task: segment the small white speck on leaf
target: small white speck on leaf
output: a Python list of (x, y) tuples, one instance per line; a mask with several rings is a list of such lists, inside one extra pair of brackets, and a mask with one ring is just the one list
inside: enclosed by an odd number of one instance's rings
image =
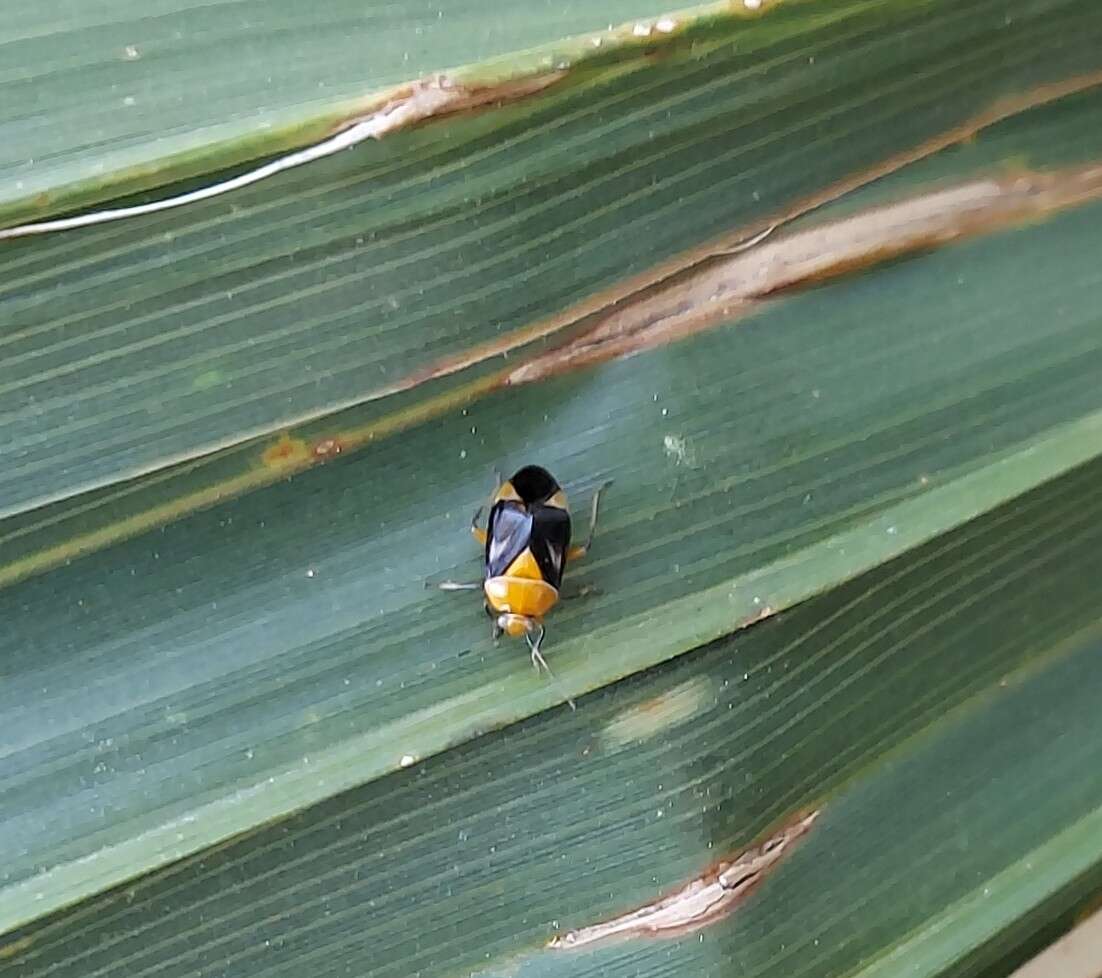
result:
[(415, 763), (415, 756), (408, 754), (403, 754), (399, 762), (401, 767), (405, 768), (411, 766)]
[(679, 465), (687, 463), (691, 464), (690, 449), (685, 439), (677, 435), (671, 434), (666, 434), (663, 439), (664, 452)]

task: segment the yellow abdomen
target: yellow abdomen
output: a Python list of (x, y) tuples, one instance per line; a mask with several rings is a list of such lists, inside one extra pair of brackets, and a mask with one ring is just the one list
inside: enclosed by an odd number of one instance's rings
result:
[(539, 568), (530, 550), (525, 548), (509, 566), (503, 575), (488, 579), (483, 583), (487, 602), (494, 611), (538, 619), (547, 613), (558, 599), (558, 590), (543, 579)]
[(501, 576), (484, 581), (484, 590), (488, 604), (495, 612), (512, 614), (537, 619), (542, 618), (558, 600), (558, 591), (541, 579), (512, 576)]

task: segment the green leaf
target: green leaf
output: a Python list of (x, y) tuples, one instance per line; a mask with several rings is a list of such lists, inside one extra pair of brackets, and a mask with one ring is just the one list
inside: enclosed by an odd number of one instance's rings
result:
[[(410, 385), (419, 373), (505, 335), (520, 344), (526, 328), (727, 231), (794, 209), (846, 181), (871, 179), (889, 159), (948, 133), (1003, 100), (1102, 66), (1102, 29), (1091, 7), (1052, 1), (992, 35), (980, 1), (972, 19), (935, 5), (866, 1), (839, 5), (825, 15), (797, 3), (754, 21), (709, 21), (663, 44), (661, 59), (641, 53), (587, 65), (544, 93), (492, 112), (395, 134), (226, 197), (133, 221), (6, 244), (0, 410), (14, 463), (0, 471), (0, 514), (11, 514), (124, 479)], [(908, 36), (908, 56), (899, 58), (896, 36)]]
[[(398, 766), (677, 654), (843, 580), (1097, 453), (1102, 444), (1098, 374), (1102, 342), (1094, 309), (1096, 207), (1040, 226), (902, 265), (876, 276), (877, 288), (859, 278), (778, 305), (753, 320), (581, 375), (497, 395), (371, 449), (0, 592), (9, 676), (2, 693), (11, 726), (4, 812), (23, 841), (4, 869), (10, 886), (0, 897), (5, 914), (26, 913), (25, 892), (88, 892)], [(540, 459), (571, 484), (614, 478), (591, 566), (579, 565), (576, 578), (604, 592), (555, 613), (549, 647), (558, 684), (536, 677), (516, 650), (493, 650), (477, 600), (425, 590), (424, 580), (478, 575), (466, 521), (488, 490), (492, 465), (514, 466)], [(1085, 237), (1060, 266), (1034, 259), (1078, 232)], [(991, 316), (988, 296), (1001, 287), (1007, 315)], [(1067, 312), (1058, 319), (1042, 315), (1056, 291)], [(947, 286), (964, 272), (975, 288), (962, 294)], [(960, 344), (960, 317), (972, 324), (972, 343)], [(732, 380), (731, 364), (757, 365)], [(97, 805), (82, 801), (93, 784)]]
[[(479, 101), (213, 200), (95, 227), (0, 240), (0, 412), (7, 438), (0, 476), (0, 716), (0, 929), (21, 972), (325, 970), (486, 973), (720, 973), (733, 957), (751, 973), (857, 974), (920, 960), (924, 974), (962, 973), (1008, 959), (1081, 899), (1097, 877), (1096, 797), (1068, 773), (1095, 765), (1089, 698), (1095, 664), (1093, 461), (1102, 453), (1099, 290), (1102, 16), (1087, 0), (849, 0), (766, 4), (760, 15), (713, 6), (566, 42), (543, 35), (535, 7), (503, 32), (502, 47), (548, 39), (552, 45), (454, 73), (446, 85), (370, 95), (339, 53), (330, 68), (346, 87), (314, 103), (290, 71), (272, 92), (273, 129), (190, 102), (176, 143), (163, 132), (112, 129), (99, 157), (62, 125), (42, 194), (6, 197), (5, 223), (51, 218), (72, 207), (128, 205), (208, 186), (397, 97), (477, 92)], [(559, 475), (581, 515), (595, 486), (612, 478), (592, 556), (568, 578), (597, 592), (553, 610), (545, 648), (556, 678), (534, 675), (522, 644), (493, 647), (477, 596), (442, 594), (425, 583), (480, 575), (466, 524), (500, 470), (536, 461)], [(669, 892), (774, 830), (797, 809), (822, 805), (812, 832), (731, 919), (679, 943), (645, 940), (571, 956), (539, 949), (552, 931), (596, 923)], [(216, 31), (175, 48), (181, 65), (257, 106), (253, 56), (271, 64), (294, 10), (268, 4), (254, 53), (215, 73)], [(1001, 824), (1013, 784), (1037, 816)], [(301, 42), (314, 59), (333, 35), (325, 25)], [(966, 199), (958, 214), (930, 203)]]
[[(603, 33), (610, 24), (665, 11), (655, 0), (609, 0), (598, 9), (578, 1), (514, 4), (497, 11), (488, 31), (480, 4), (336, 0), (321, 10), (256, 0), (227, 4), (188, 5), (174, 0), (124, 0), (110, 4), (70, 7), (48, 2), (10, 10), (5, 20), (5, 73), (1, 78), (7, 137), (0, 146), (0, 212), (19, 213), (42, 207), (42, 199), (70, 206), (166, 182), (165, 176), (206, 172), (221, 158), (237, 162), (281, 150), (318, 132), (386, 86), (586, 31)], [(532, 68), (561, 50), (573, 47), (559, 43), (530, 59)]]
[[(576, 710), (546, 714), (350, 792), (221, 849), (197, 856), (17, 935), (20, 974), (94, 977), (121, 969), (140, 975), (303, 973), (538, 975), (696, 974), (811, 975), (947, 974), (967, 959), (971, 968), (1030, 935), (1013, 927), (1038, 901), (1057, 898), (1066, 907), (1102, 869), (1102, 784), (1084, 774), (1102, 763), (1102, 722), (1095, 693), (1102, 678), (1102, 627), (1094, 584), (1102, 570), (1102, 521), (1097, 462), (836, 590), (744, 633), (584, 698)], [(557, 951), (541, 947), (551, 936), (655, 900), (807, 805), (822, 811), (805, 840), (729, 918), (681, 939), (643, 938), (593, 950)]]

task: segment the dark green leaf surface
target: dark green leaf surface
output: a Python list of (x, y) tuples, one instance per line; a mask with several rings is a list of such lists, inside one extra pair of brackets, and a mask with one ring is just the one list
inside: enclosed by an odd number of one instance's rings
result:
[(0, 422), (5, 428), (7, 461), (0, 471), (0, 514), (14, 514), (371, 396), (426, 366), (564, 308), (705, 240), (775, 212), (960, 124), (1003, 98), (1102, 66), (1102, 18), (1087, 0), (1019, 1), (1010, 17), (1005, 0), (915, 4), (891, 0), (781, 6), (764, 18), (706, 25), (662, 48), (662, 56), (591, 66), (536, 100), (390, 137), (228, 197), (121, 224), (4, 244), (5, 277), (0, 289)]
[[(436, 975), (698, 975), (806, 976), (942, 975), (1028, 940), (1031, 930), (1013, 927), (1039, 902), (1080, 892), (1102, 861), (1102, 782), (1086, 775), (1102, 764), (1102, 718), (1096, 696), (1102, 677), (1102, 627), (1095, 584), (1102, 573), (1102, 467), (1095, 462), (861, 578), (753, 629), (580, 700), (577, 713), (550, 713), (328, 801), (300, 815), (12, 936), (7, 969), (23, 978), (127, 976)], [(808, 804), (824, 811), (809, 836), (734, 916), (681, 940), (640, 940), (587, 953), (542, 950), (551, 935), (631, 909), (675, 887)]]
[(970, 179), (996, 178), (1005, 180), (1028, 173), (1051, 172), (1083, 166), (1102, 157), (1102, 100), (1096, 88), (1072, 94), (1039, 108), (1023, 112), (985, 129), (977, 137), (916, 162), (823, 206), (793, 222), (793, 227), (804, 227), (847, 216), (912, 195), (917, 187), (927, 187), (932, 191), (965, 183)]
[[(681, 13), (663, 28), (552, 40), (643, 13), (641, 0), (591, 10), (533, 0), (472, 35), (487, 14), (470, 6), (328, 7), (307, 16), (284, 1), (62, 8), (55, 1), (7, 17), (1, 66), (0, 213), (46, 215), (125, 191), (154, 198), (199, 185), (321, 133), (369, 89), (532, 42), (554, 43), (452, 76), (479, 84), (567, 71), (541, 94), (439, 119), (211, 203), (86, 231), (0, 242), (0, 621), (0, 976), (507, 975), (795, 975), (974, 975), (1015, 958), (1102, 884), (1099, 725), (1102, 402), (1102, 204), (1086, 198), (969, 227), (970, 238), (894, 264), (848, 263), (852, 278), (778, 294), (713, 331), (534, 385), (499, 389), (498, 372), (547, 347), (524, 331), (718, 236), (738, 236), (853, 186), (857, 190), (798, 219), (802, 228), (986, 175), (1048, 182), (1102, 160), (1102, 12), (1089, 0), (807, 0)], [(466, 523), (500, 469), (535, 461), (552, 468), (583, 515), (594, 485), (612, 477), (595, 549), (567, 580), (598, 591), (553, 610), (545, 649), (557, 679), (535, 676), (522, 643), (491, 644), (478, 596), (443, 594), (423, 584), (480, 573)], [(809, 804), (826, 806), (812, 834), (740, 912), (699, 935), (563, 955), (542, 948), (550, 934), (624, 912), (676, 887)], [(506, 339), (512, 352), (395, 393), (412, 372)], [(327, 463), (290, 477), (289, 463), (328, 443)]]
[[(264, 462), (264, 453), (272, 447), (272, 439), (263, 439), (184, 463), (145, 478), (110, 486), (0, 522), (0, 582), (7, 583), (139, 532), (152, 528), (213, 501), (275, 481), (281, 474)], [(1045, 170), (1084, 165), (1102, 156), (1102, 99), (1092, 90), (1016, 116), (983, 132), (982, 138), (942, 152), (846, 196), (796, 222), (806, 227), (917, 193), (989, 175), (1003, 176), (1024, 166)], [(448, 411), (446, 405), (431, 406), (436, 398), (459, 399), (470, 374), (481, 375), (496, 368), (496, 359), (483, 370), (468, 371), (454, 381), (425, 385), (410, 392), (295, 426), (293, 433), (306, 447), (333, 438), (348, 440), (350, 432), (369, 432), (377, 438), (417, 423), (417, 412), (430, 405), (429, 417)], [(962, 283), (932, 283), (935, 307), (930, 315), (958, 318), (962, 311), (955, 299), (939, 292), (957, 293)], [(1062, 288), (1056, 278), (1039, 286), (1056, 302)], [(980, 293), (971, 313), (977, 315), (990, 298)], [(1083, 235), (1081, 247), (1091, 248), (1090, 236)]]
[[(623, 676), (727, 633), (766, 608), (782, 608), (924, 540), (1102, 449), (1102, 333), (1098, 328), (1097, 205), (1022, 231), (948, 250), (786, 301), (737, 326), (542, 386), (514, 389), (358, 454), (0, 592), (4, 681), (3, 831), (15, 842), (1, 870), (0, 921), (25, 920), (34, 893), (44, 908), (83, 895), (379, 774)], [(615, 477), (593, 560), (571, 574), (603, 592), (555, 611), (548, 648), (559, 685), (534, 677), (522, 650), (491, 647), (477, 598), (425, 591), (424, 578), (478, 575), (466, 520), (488, 490), (492, 465), (510, 468), (530, 459), (546, 463), (577, 490)], [(1056, 241), (1068, 258), (1058, 266), (1040, 259)]]
[(423, 74), (500, 55), (667, 9), (655, 0), (609, 0), (598, 7), (576, 0), (539, 1), (504, 5), (488, 19), (484, 5), (466, 0), (412, 0), (398, 4), (369, 0), (337, 0), (319, 6), (260, 0), (223, 0), (199, 4), (176, 0), (123, 0), (105, 4), (46, 0), (42, 3), (14, 5), (5, 13), (0, 92), (5, 139), (0, 142), (0, 206), (82, 181), (93, 182), (116, 170), (154, 170), (174, 155), (205, 150), (212, 141), (254, 140), (267, 129), (332, 112), (333, 105)]

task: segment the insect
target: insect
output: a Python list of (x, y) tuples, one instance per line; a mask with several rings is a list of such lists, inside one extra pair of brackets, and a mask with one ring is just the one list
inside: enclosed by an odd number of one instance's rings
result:
[(540, 650), (545, 633), (543, 618), (559, 600), (562, 580), (567, 564), (584, 556), (590, 548), (595, 530), (601, 494), (610, 482), (599, 487), (592, 498), (589, 534), (584, 544), (571, 546), (572, 526), (565, 493), (551, 474), (542, 467), (531, 465), (522, 468), (509, 479), (499, 484), (492, 498), (486, 529), (478, 527), (482, 506), (475, 512), (471, 525), (472, 534), (484, 548), (484, 580), (468, 584), (446, 581), (438, 586), (445, 590), (483, 590), (486, 612), (493, 620), (493, 636), (495, 640), (502, 634), (526, 638), (534, 668), (551, 672)]

